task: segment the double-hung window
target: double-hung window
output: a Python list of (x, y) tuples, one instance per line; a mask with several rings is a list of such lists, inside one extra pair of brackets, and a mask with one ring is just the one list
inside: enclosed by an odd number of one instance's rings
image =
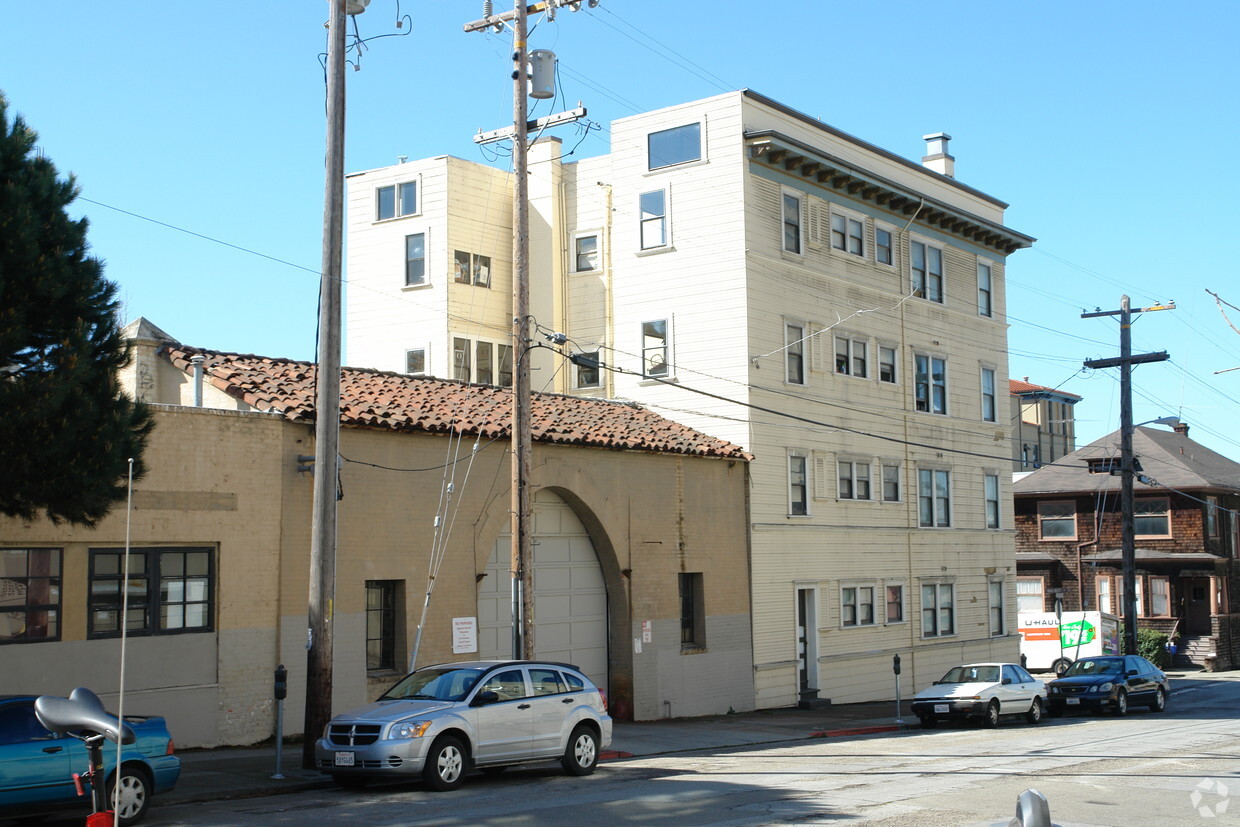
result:
[(668, 243), (667, 220), (667, 206), (666, 190), (660, 189), (643, 193), (639, 197), (640, 221), (639, 227), (640, 249), (645, 250), (666, 247)]
[(1148, 579), (1150, 595), (1149, 617), (1166, 617), (1171, 616), (1169, 594), (1169, 578), (1162, 576), (1149, 576)]
[(1002, 580), (990, 580), (988, 584), (989, 622), (991, 636), (1001, 636), (1006, 633), (1004, 591), (1004, 584)]
[(832, 212), (831, 219), (831, 245), (833, 249), (843, 251), (861, 257), (865, 256), (864, 243), (864, 222), (849, 215), (836, 212)]
[(650, 133), (648, 137), (648, 169), (653, 170), (670, 166), (702, 160), (702, 149), (701, 122), (696, 122), (668, 129)]
[(901, 498), (900, 471), (900, 464), (894, 464), (884, 463), (882, 466), (882, 498), (884, 502), (899, 502)]
[(0, 643), (39, 641), (60, 640), (62, 551), (58, 548), (0, 548)]
[(575, 387), (580, 389), (599, 387), (601, 383), (599, 357), (599, 350), (575, 353), (570, 359), (576, 367)]
[(981, 408), (983, 421), (994, 423), (997, 419), (996, 372), (993, 368), (981, 368)]
[(1017, 612), (1045, 612), (1045, 604), (1044, 581), (1042, 577), (1037, 577), (1018, 577), (1016, 585), (1017, 599)]
[(951, 635), (955, 634), (954, 583), (922, 584), (922, 637), (931, 637)]
[(406, 373), (412, 375), (425, 375), (427, 370), (426, 363), (426, 348), (413, 348), (406, 351)]
[(400, 581), (366, 581), (365, 587), (366, 605), (366, 666), (368, 670), (395, 670), (397, 600)]
[(984, 500), (986, 529), (1000, 529), (1000, 519), (999, 476), (995, 474), (984, 474)]
[(919, 241), (910, 241), (910, 266), (912, 291), (916, 296), (940, 303), (944, 302), (943, 291), (943, 252), (941, 248)]
[(808, 481), (807, 458), (803, 452), (793, 452), (788, 455), (789, 516), (808, 516)]
[(666, 319), (642, 322), (642, 348), (643, 374), (648, 377), (655, 378), (666, 378), (669, 374), (669, 351), (668, 324)]
[(891, 346), (878, 345), (878, 378), (880, 382), (890, 383), (894, 384), (897, 380), (896, 355), (896, 348)]
[(923, 527), (951, 527), (950, 473), (947, 469), (918, 469), (918, 503), (919, 525)]
[(871, 468), (870, 463), (861, 461), (837, 461), (838, 475), (838, 499), (871, 500)]
[(993, 314), (992, 269), (991, 263), (984, 261), (979, 261), (977, 265), (978, 297), (978, 314), (990, 318)]
[(947, 380), (945, 359), (920, 353), (915, 355), (915, 410), (937, 414), (947, 414)]
[(874, 586), (841, 586), (841, 625), (847, 627), (852, 626), (871, 625), (875, 624), (874, 603)]
[(405, 236), (406, 248), (405, 277), (406, 286), (418, 286), (426, 284), (426, 256), (425, 233), (419, 233)]
[(881, 226), (875, 226), (875, 259), (878, 264), (890, 266), (894, 266), (894, 255), (893, 234), (891, 229)]
[(596, 233), (577, 235), (574, 239), (574, 271), (579, 273), (596, 271), (599, 266), (598, 260), (599, 250), (598, 243), (599, 237)]
[(129, 555), (129, 578), (125, 579), (125, 551), (121, 549), (92, 549), (90, 553), (88, 638), (118, 636), (121, 631), (123, 594), (127, 605), (127, 630), (129, 634), (160, 634), (211, 631), (213, 622), (214, 565), (212, 549), (191, 547), (130, 550)]
[(846, 336), (836, 336), (835, 341), (835, 368), (837, 373), (863, 378), (868, 377), (868, 364), (867, 341), (860, 339), (853, 339)]
[(1074, 500), (1065, 500), (1061, 501), (1038, 501), (1037, 506), (1039, 529), (1039, 538), (1045, 540), (1062, 540), (1075, 539), (1077, 534), (1076, 521), (1076, 505)]
[(696, 650), (706, 646), (706, 633), (703, 574), (699, 572), (689, 573), (680, 572), (678, 576), (678, 589), (680, 601), (681, 650)]
[(885, 587), (886, 613), (885, 620), (888, 623), (904, 622), (905, 618), (904, 601), (904, 585), (887, 583)]
[(490, 287), (491, 257), (483, 255), (457, 250), (454, 257), (455, 263), (455, 271), (454, 280), (459, 283), (468, 284), (484, 287)]
[(1153, 497), (1151, 498), (1139, 498), (1135, 502), (1134, 532), (1136, 536), (1159, 537), (1171, 536), (1169, 504), (1169, 497)]
[(785, 324), (786, 382), (793, 384), (805, 384), (805, 330), (803, 326), (798, 324)]
[(784, 193), (782, 199), (783, 251), (798, 254), (802, 253), (802, 198), (796, 195)]
[(415, 180), (392, 185), (377, 188), (376, 195), (376, 220), (385, 220), (417, 213), (417, 188)]

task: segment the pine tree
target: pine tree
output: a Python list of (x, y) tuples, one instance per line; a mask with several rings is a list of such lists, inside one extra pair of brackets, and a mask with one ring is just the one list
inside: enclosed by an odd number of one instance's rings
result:
[(0, 91), (0, 514), (26, 519), (44, 514), (53, 521), (94, 525), (125, 495), (129, 458), (134, 458), (135, 479), (145, 471), (140, 457), (153, 424), (149, 411), (122, 393), (115, 374), (130, 358), (118, 327), (116, 285), (104, 278), (102, 261), (88, 255), (87, 220), (71, 220), (65, 209), (79, 194), (73, 178), (59, 179), (55, 165), (35, 152), (36, 135), (18, 115), (9, 120), (7, 100)]

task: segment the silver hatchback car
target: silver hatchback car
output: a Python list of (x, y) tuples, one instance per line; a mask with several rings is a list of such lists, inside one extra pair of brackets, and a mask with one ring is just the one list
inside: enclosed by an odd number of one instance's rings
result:
[(410, 673), (372, 703), (333, 717), (316, 746), (316, 766), (343, 786), (354, 787), (381, 780), (395, 781), (420, 776), (436, 791), (458, 788), (471, 767), (496, 772), (509, 765), (559, 758), (565, 770), (574, 776), (593, 773), (601, 750), (612, 742), (612, 718), (607, 714), (605, 696), (577, 667), (562, 663), (526, 661), (477, 661), (426, 666)]

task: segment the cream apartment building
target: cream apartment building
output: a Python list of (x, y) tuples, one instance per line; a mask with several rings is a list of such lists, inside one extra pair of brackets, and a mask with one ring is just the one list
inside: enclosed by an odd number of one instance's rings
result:
[[(1006, 383), (1005, 257), (1034, 240), (1003, 225), (1005, 204), (956, 180), (946, 134), (931, 135), (921, 164), (865, 142), (748, 89), (614, 121), (609, 154), (564, 164), (558, 139), (538, 140), (530, 156), (533, 386), (572, 394), (637, 400), (659, 413), (750, 450), (750, 540), (755, 700), (759, 707), (893, 698), (892, 656), (902, 656), (904, 686), (930, 681), (952, 662), (1016, 657), (1015, 578), (1010, 486), (1010, 424), (998, 393)], [(351, 364), (503, 385), (511, 382), (511, 175), (476, 163), (446, 156), (354, 174), (349, 178), (347, 352)]]

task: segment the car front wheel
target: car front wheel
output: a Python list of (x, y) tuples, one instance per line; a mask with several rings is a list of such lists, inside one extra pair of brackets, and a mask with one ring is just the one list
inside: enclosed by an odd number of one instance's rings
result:
[(1030, 708), (1025, 715), (1027, 722), (1034, 725), (1039, 724), (1042, 718), (1043, 709), (1041, 699), (1034, 697)]
[(566, 772), (575, 776), (584, 776), (593, 773), (596, 767), (598, 759), (598, 740), (593, 730), (586, 725), (580, 725), (573, 730), (561, 762)]
[(936, 720), (935, 715), (929, 714), (919, 716), (919, 720), (922, 728), (929, 729), (934, 728), (936, 724)]
[(1114, 703), (1113, 712), (1115, 716), (1124, 716), (1128, 710), (1128, 701), (1126, 689), (1122, 688), (1118, 690)]
[(443, 735), (433, 743), (427, 756), (423, 771), (423, 778), (429, 786), (438, 791), (448, 791), (458, 789), (463, 783), (467, 765), (465, 749), (460, 740), (453, 736)]
[(984, 720), (985, 726), (993, 728), (998, 726), (1000, 719), (1000, 705), (998, 699), (992, 699), (987, 707)]
[(1158, 713), (1165, 711), (1166, 707), (1167, 699), (1166, 691), (1162, 687), (1158, 687), (1156, 691), (1154, 700), (1150, 704), (1151, 711)]
[[(145, 815), (150, 803), (152, 786), (149, 774), (141, 766), (125, 765), (120, 769), (118, 782), (117, 774), (113, 774), (109, 788), (109, 806), (114, 806), (120, 825), (130, 825), (139, 822)], [(119, 784), (119, 801), (113, 799)]]

